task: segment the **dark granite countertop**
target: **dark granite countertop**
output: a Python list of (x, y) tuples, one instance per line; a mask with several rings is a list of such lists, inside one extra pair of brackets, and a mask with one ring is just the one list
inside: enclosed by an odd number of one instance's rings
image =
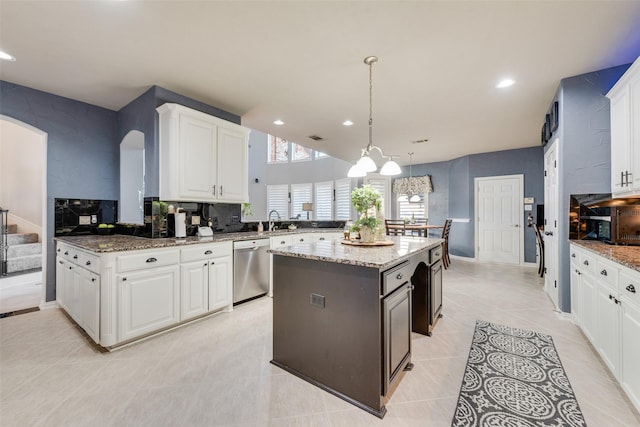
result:
[(640, 272), (640, 246), (629, 246), (611, 245), (594, 240), (570, 240), (570, 243), (575, 244), (594, 253), (612, 261), (620, 264), (624, 266)]
[(56, 240), (76, 246), (82, 249), (98, 253), (103, 253), (160, 248), (177, 247), (188, 245), (212, 243), (228, 241), (237, 241), (269, 238), (276, 236), (290, 235), (306, 233), (337, 232), (342, 232), (342, 229), (324, 228), (299, 228), (295, 230), (278, 230), (270, 232), (264, 232), (260, 234), (257, 232), (245, 232), (216, 234), (212, 237), (202, 238), (197, 237), (175, 238), (158, 238), (154, 239), (148, 238), (124, 235), (112, 235), (108, 236), (98, 235), (68, 236), (60, 236), (55, 238)]
[(377, 268), (383, 268), (393, 265), (400, 260), (420, 251), (432, 248), (442, 243), (443, 239), (437, 238), (403, 237), (385, 236), (385, 240), (394, 241), (394, 246), (370, 246), (364, 247), (345, 245), (340, 240), (324, 241), (308, 244), (301, 244), (269, 250), (272, 254), (338, 263)]

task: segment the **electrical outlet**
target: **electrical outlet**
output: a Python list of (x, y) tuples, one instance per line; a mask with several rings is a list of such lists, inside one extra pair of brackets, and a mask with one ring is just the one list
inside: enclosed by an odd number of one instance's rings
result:
[(194, 225), (200, 225), (200, 216), (198, 215), (192, 215), (191, 218), (191, 224)]
[(80, 216), (79, 217), (79, 225), (90, 225), (91, 223), (91, 216), (87, 215), (82, 215)]
[(325, 296), (324, 296), (317, 294), (312, 293), (310, 297), (310, 301), (311, 305), (321, 308), (325, 308)]

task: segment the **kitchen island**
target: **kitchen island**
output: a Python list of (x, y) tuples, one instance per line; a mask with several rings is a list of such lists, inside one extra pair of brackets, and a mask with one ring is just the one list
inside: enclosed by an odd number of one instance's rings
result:
[(345, 245), (339, 240), (292, 246), (270, 250), (273, 255), (273, 364), (381, 418), (386, 414), (385, 404), (402, 376), (402, 371), (411, 369), (412, 288), (425, 286), (432, 259), (441, 256), (442, 239), (386, 236), (393, 246), (361, 247)]

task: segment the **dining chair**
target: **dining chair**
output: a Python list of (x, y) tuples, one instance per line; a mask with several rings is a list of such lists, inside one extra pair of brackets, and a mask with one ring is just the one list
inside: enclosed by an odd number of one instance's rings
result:
[(441, 238), (444, 239), (443, 248), (443, 254), (442, 258), (444, 267), (446, 270), (451, 263), (449, 255), (449, 237), (452, 221), (449, 217), (445, 221), (442, 232)]
[(405, 234), (405, 224), (404, 220), (389, 219), (385, 219), (385, 223), (386, 235), (390, 235), (401, 236)]

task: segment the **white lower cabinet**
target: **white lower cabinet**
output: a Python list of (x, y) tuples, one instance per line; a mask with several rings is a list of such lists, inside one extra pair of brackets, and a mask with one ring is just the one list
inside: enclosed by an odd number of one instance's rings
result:
[(80, 324), (88, 335), (95, 341), (99, 342), (100, 308), (100, 276), (90, 271), (83, 269), (78, 269), (79, 273), (77, 277), (78, 281), (78, 291), (77, 300), (79, 307), (79, 312)]
[(573, 298), (581, 294), (581, 304), (572, 302), (572, 317), (594, 346), (604, 362), (636, 407), (640, 410), (640, 364), (636, 361), (640, 360), (640, 272), (627, 268), (571, 243), (571, 294)]
[(209, 261), (203, 260), (181, 265), (181, 311), (180, 320), (186, 320), (207, 313), (209, 300)]
[(180, 291), (179, 268), (177, 264), (173, 266), (154, 268), (118, 275), (119, 317), (119, 337), (121, 341), (126, 341), (178, 323), (180, 319)]
[(636, 408), (640, 408), (640, 363), (638, 362), (640, 358), (640, 306), (633, 304), (629, 304), (623, 296), (622, 303), (621, 338), (622, 346), (621, 352), (622, 368), (621, 384), (623, 389), (634, 404)]
[(605, 363), (616, 378), (619, 378), (620, 362), (620, 316), (619, 301), (617, 298), (617, 290), (612, 289), (600, 283), (597, 290), (597, 312), (598, 314), (597, 349)]
[(226, 307), (230, 310), (232, 309), (233, 275), (232, 256), (226, 256), (213, 259), (209, 264), (209, 311), (217, 310)]

